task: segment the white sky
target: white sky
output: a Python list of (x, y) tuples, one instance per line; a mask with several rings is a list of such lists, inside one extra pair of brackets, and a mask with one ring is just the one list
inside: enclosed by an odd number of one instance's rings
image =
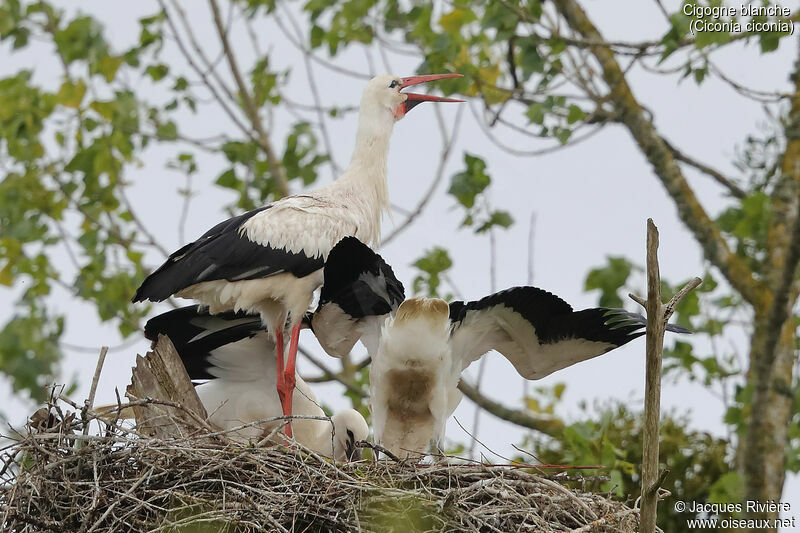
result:
[[(475, 299), (490, 293), (488, 240), (458, 228), (462, 215), (453, 198), (446, 194), (450, 176), (463, 168), (463, 150), (484, 157), (493, 180), (491, 195), (495, 208), (509, 210), (518, 223), (509, 230), (498, 232), (497, 290), (527, 283), (528, 220), (535, 213), (534, 284), (557, 294), (577, 308), (595, 306), (598, 296), (581, 290), (588, 269), (605, 263), (606, 255), (622, 255), (644, 263), (645, 218), (652, 217), (660, 229), (661, 275), (674, 282), (703, 273), (702, 252), (676, 215), (676, 209), (625, 129), (609, 127), (582, 144), (541, 157), (519, 159), (492, 146), (466, 109), (452, 157), (430, 206), (416, 224), (380, 251), (409, 291), (415, 273), (409, 264), (436, 244), (447, 247), (456, 266), (450, 274), (465, 299)], [(699, 87), (692, 81), (649, 74), (635, 68), (628, 77), (636, 97), (654, 113), (656, 126), (677, 147), (723, 171), (735, 175), (731, 160), (746, 136), (755, 132), (764, 115), (760, 104), (744, 99), (725, 84), (711, 79)], [(639, 340), (600, 358), (574, 366), (529, 386), (568, 384), (561, 415), (577, 414), (579, 403), (623, 399), (635, 408), (642, 404), (644, 381), (644, 340)], [(432, 104), (424, 104), (396, 126), (389, 159), (389, 178), (392, 203), (410, 209), (420, 200), (440, 159), (440, 142)], [(133, 185), (130, 194), (139, 213), (168, 250), (180, 246), (177, 230), (181, 201), (175, 190), (185, 184), (181, 175), (164, 168), (174, 148), (151, 148), (143, 155), (140, 168), (129, 168), (127, 178)], [(766, 90), (786, 89), (797, 40), (791, 38), (777, 53), (761, 56), (757, 47), (732, 46), (716, 57), (726, 74), (748, 87)], [(635, 41), (663, 35), (666, 25), (654, 2), (585, 1), (589, 14), (607, 39)], [(222, 208), (233, 196), (212, 184), (224, 166), (223, 158), (196, 153), (201, 172), (194, 179), (195, 198), (188, 216), (185, 236), (190, 240), (224, 217)], [(722, 402), (700, 384), (664, 382), (663, 409), (690, 414), (693, 427), (724, 435)], [(137, 18), (157, 12), (156, 1), (114, 2), (83, 1), (80, 8), (105, 23), (112, 43), (120, 50), (138, 38)], [(67, 315), (66, 343), (90, 347), (120, 344), (115, 325), (98, 323), (92, 306), (71, 301), (62, 291), (54, 300), (54, 306)], [(269, 62), (276, 68), (292, 68), (291, 96), (294, 101), (312, 103), (301, 58), (275, 27), (258, 28), (262, 49), (274, 51)], [(9, 46), (0, 47), (0, 77), (33, 65), (36, 80), (53, 88), (59, 83), (60, 69), (47, 46), (38, 44), (25, 54), (8, 55)], [(524, 383), (501, 356), (490, 354), (482, 391), (509, 406), (520, 406)], [(148, 344), (142, 340), (109, 355), (101, 379), (96, 402), (112, 403), (115, 387), (124, 391), (136, 353), (145, 353)], [(313, 67), (324, 103), (341, 106), (358, 104), (363, 83), (317, 65)], [(502, 455), (515, 453), (508, 443), (518, 443), (524, 433), (516, 427), (484, 414), (478, 432), (483, 443)], [(77, 375), (80, 387), (74, 398), (86, 397), (98, 351), (69, 351), (62, 365), (65, 380)], [(343, 167), (350, 156), (356, 123), (354, 114), (330, 123), (335, 160)], [(188, 119), (192, 136), (200, 137), (235, 131), (222, 113), (206, 111)], [(722, 190), (708, 179), (688, 170), (689, 180), (713, 215), (726, 206)], [(216, 56), (216, 42), (205, 4), (184, 2), (197, 32)], [(0, 389), (4, 412), (13, 423), (20, 423), (32, 409), (12, 396), (6, 383)], [(348, 405), (338, 385), (316, 387), (318, 397), (335, 408)], [(341, 64), (368, 74), (363, 50), (355, 48), (336, 60)], [(800, 515), (800, 481), (792, 475), (782, 498)], [(233, 31), (233, 45), (247, 66), (252, 58), (252, 49), (244, 31)], [(391, 65), (396, 75), (411, 75), (418, 64), (414, 58), (391, 56)], [(283, 112), (274, 117), (272, 140), (279, 143), (294, 120)], [(455, 414), (466, 427), (472, 427), (474, 405), (466, 398)], [(542, 148), (535, 141), (505, 133), (503, 139), (519, 149)], [(747, 353), (746, 337), (733, 334), (730, 347), (744, 359)], [(466, 443), (467, 437), (452, 420), (448, 426), (448, 438)], [(0, 302), (0, 322), (5, 322), (12, 312), (6, 291)], [(443, 116), (452, 125), (458, 106), (440, 105)], [(384, 220), (384, 235), (405, 218), (397, 212), (393, 220)], [(159, 99), (159, 91), (144, 83), (140, 87), (150, 98)], [(168, 41), (164, 56), (175, 60), (179, 52)], [(301, 360), (300, 374), (315, 375), (314, 367)], [(147, 256), (150, 266), (157, 266), (164, 258), (154, 254)], [(320, 173), (323, 184), (332, 178), (329, 166)], [(708, 349), (702, 338), (696, 338), (698, 349)], [(74, 11), (73, 2), (57, 2)], [(467, 373), (474, 378), (476, 364)], [(664, 2), (672, 9), (678, 2)]]

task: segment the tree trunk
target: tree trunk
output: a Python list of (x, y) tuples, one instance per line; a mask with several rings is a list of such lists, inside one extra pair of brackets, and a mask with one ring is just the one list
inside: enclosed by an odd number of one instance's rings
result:
[[(749, 429), (744, 439), (744, 446), (739, 447), (740, 456), (738, 460), (744, 479), (744, 500), (763, 502), (780, 500), (785, 477), (785, 450), (788, 427), (793, 408), (792, 377), (795, 358), (793, 316), (786, 322), (775, 350), (775, 359), (770, 376), (766, 379), (753, 367), (749, 377), (749, 384), (753, 389)], [(750, 360), (754, 362), (763, 357), (769, 341), (766, 320), (758, 319), (752, 341)], [(747, 517), (757, 519), (773, 519), (778, 517), (778, 512), (746, 512)], [(776, 529), (762, 529), (757, 531), (775, 531)]]
[[(762, 305), (755, 305), (756, 323), (751, 345), (748, 385), (753, 389), (747, 433), (737, 461), (743, 475), (745, 500), (763, 502), (771, 500), (779, 502), (785, 477), (785, 449), (793, 403), (792, 376), (795, 359), (795, 320), (793, 308), (798, 296), (797, 267), (800, 257), (800, 56), (791, 77), (795, 90), (785, 125), (786, 149), (781, 161), (781, 172), (771, 196), (771, 218), (767, 241), (767, 258), (764, 275), (768, 289)], [(777, 512), (754, 511), (746, 513), (749, 519), (777, 518)]]

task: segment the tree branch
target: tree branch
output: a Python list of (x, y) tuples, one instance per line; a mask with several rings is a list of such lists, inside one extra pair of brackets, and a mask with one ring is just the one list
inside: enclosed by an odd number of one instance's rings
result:
[(458, 387), (463, 393), (466, 396), (477, 405), (496, 417), (507, 421), (519, 426), (538, 431), (552, 437), (559, 437), (563, 431), (564, 425), (562, 421), (558, 419), (546, 418), (536, 418), (522, 411), (509, 408), (482, 395), (471, 385), (467, 383), (462, 379), (459, 383)]
[(747, 196), (746, 192), (724, 176), (722, 173), (692, 158), (680, 151), (666, 140), (664, 140), (665, 145), (672, 153), (676, 160), (680, 161), (707, 175), (725, 187), (735, 197), (741, 199)]
[(299, 352), (303, 354), (313, 365), (323, 372), (323, 375), (317, 378), (308, 381), (313, 382), (336, 381), (346, 387), (351, 392), (362, 398), (367, 396), (366, 390), (349, 380), (344, 376), (329, 369), (325, 364), (320, 361), (307, 350), (302, 347), (299, 347)]
[(279, 191), (285, 196), (289, 194), (288, 180), (283, 167), (273, 148), (260, 117), (258, 108), (243, 79), (229, 42), (227, 30), (224, 26), (218, 4), (216, 0), (209, 0), (213, 15), (214, 22), (230, 69), (236, 83), (246, 113), (253, 127), (258, 135), (258, 143), (266, 154), (268, 164), (277, 183)]
[[(757, 309), (762, 307), (764, 297), (762, 284), (755, 279), (752, 272), (744, 260), (731, 252), (717, 225), (711, 220), (683, 175), (672, 152), (659, 134), (634, 96), (615, 57), (614, 53), (607, 45), (592, 44), (589, 48), (602, 69), (602, 75), (610, 90), (609, 100), (616, 108), (619, 121), (626, 126), (641, 150), (645, 155), (659, 178), (676, 204), (680, 218), (692, 232), (704, 250), (705, 257), (721, 271), (736, 290)], [(575, 0), (555, 0), (556, 7), (572, 29), (590, 41), (602, 42), (602, 36)]]

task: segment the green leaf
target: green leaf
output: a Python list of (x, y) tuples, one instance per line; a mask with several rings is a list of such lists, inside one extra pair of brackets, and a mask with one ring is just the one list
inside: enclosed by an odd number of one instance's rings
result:
[(569, 105), (567, 119), (568, 124), (573, 124), (585, 118), (586, 114), (582, 109), (575, 105)]
[(233, 189), (238, 189), (241, 181), (237, 178), (235, 173), (233, 169), (229, 169), (222, 173), (217, 179), (215, 183), (222, 187)]
[(169, 71), (169, 67), (164, 64), (159, 64), (155, 65), (151, 65), (146, 68), (145, 73), (155, 82), (159, 81), (168, 75)]
[(695, 81), (698, 85), (702, 83), (703, 82), (708, 71), (707, 67), (701, 67), (703, 68), (698, 68), (693, 70), (693, 73)]
[(413, 282), (413, 289), (415, 294), (420, 294), (424, 289), (428, 297), (439, 297), (438, 289), (441, 281), (440, 276), (452, 266), (452, 261), (449, 257), (448, 253), (444, 248), (436, 247), (414, 262), (413, 266), (422, 271), (422, 275), (416, 277)]
[(451, 184), (448, 193), (456, 197), (459, 202), (466, 208), (472, 208), (475, 202), (475, 198), (479, 194), (491, 183), (491, 179), (485, 171), (486, 167), (485, 163), (481, 158), (465, 153), (464, 159), (466, 164), (466, 169), (454, 175), (451, 180)]
[(587, 276), (585, 283), (584, 290), (588, 291), (599, 289), (601, 292), (599, 300), (599, 305), (603, 307), (619, 308), (623, 307), (622, 299), (618, 293), (621, 288), (624, 287), (633, 269), (633, 265), (628, 260), (623, 257), (617, 257), (609, 256), (607, 265), (603, 267), (592, 269)]
[(566, 143), (569, 139), (572, 133), (570, 129), (557, 126), (553, 128), (553, 134), (559, 141), (562, 145)]
[(123, 61), (122, 56), (115, 56), (107, 55), (102, 57), (96, 65), (97, 72), (101, 74), (105, 79), (109, 83), (114, 80), (117, 72)]
[(78, 108), (82, 101), (86, 91), (86, 85), (83, 80), (80, 79), (74, 83), (68, 80), (63, 83), (56, 97), (58, 103), (67, 107)]
[(540, 53), (536, 42), (532, 39), (523, 39), (519, 41), (520, 53), (520, 59), (519, 64), (522, 69), (523, 77), (527, 79), (534, 73), (543, 73), (546, 62)]
[(527, 108), (526, 115), (531, 123), (540, 124), (540, 125), (544, 123), (545, 113), (546, 109), (544, 104), (539, 102), (534, 102)]
[(90, 104), (90, 108), (95, 111), (106, 120), (111, 120), (112, 116), (118, 105), (116, 101), (111, 100), (109, 101), (95, 101)]
[(742, 501), (744, 495), (743, 490), (744, 488), (739, 475), (737, 472), (728, 472), (715, 481), (710, 487), (708, 503), (736, 503)]
[(55, 32), (54, 39), (58, 50), (67, 64), (80, 60), (88, 60), (93, 63), (108, 55), (108, 46), (103, 38), (101, 28), (93, 18), (86, 16), (79, 16), (70, 22), (65, 29)]
[(177, 125), (172, 121), (169, 121), (158, 125), (156, 130), (156, 134), (159, 139), (167, 141), (172, 141), (177, 139), (178, 137)]
[(310, 34), (310, 44), (312, 49), (318, 48), (322, 44), (325, 33), (323, 29), (319, 25), (314, 24), (311, 29)]
[(441, 16), (439, 20), (440, 26), (448, 33), (455, 35), (457, 35), (464, 24), (474, 21), (476, 17), (473, 11), (469, 9), (464, 9), (458, 8)]
[(499, 226), (503, 228), (508, 228), (514, 223), (513, 217), (507, 211), (494, 211), (488, 220), (483, 223), (476, 231), (476, 233), (482, 233), (487, 231), (494, 226)]

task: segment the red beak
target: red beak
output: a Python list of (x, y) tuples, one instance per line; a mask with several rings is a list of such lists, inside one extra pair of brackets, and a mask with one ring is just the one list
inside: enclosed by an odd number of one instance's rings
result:
[[(403, 93), (407, 95), (407, 99), (404, 104), (403, 113), (408, 113), (414, 107), (420, 103), (427, 101), (438, 102), (463, 102), (463, 100), (413, 93)], [(402, 78), (401, 90), (407, 87), (438, 80), (464, 76), (460, 74), (431, 74), (429, 75), (414, 76)]]

